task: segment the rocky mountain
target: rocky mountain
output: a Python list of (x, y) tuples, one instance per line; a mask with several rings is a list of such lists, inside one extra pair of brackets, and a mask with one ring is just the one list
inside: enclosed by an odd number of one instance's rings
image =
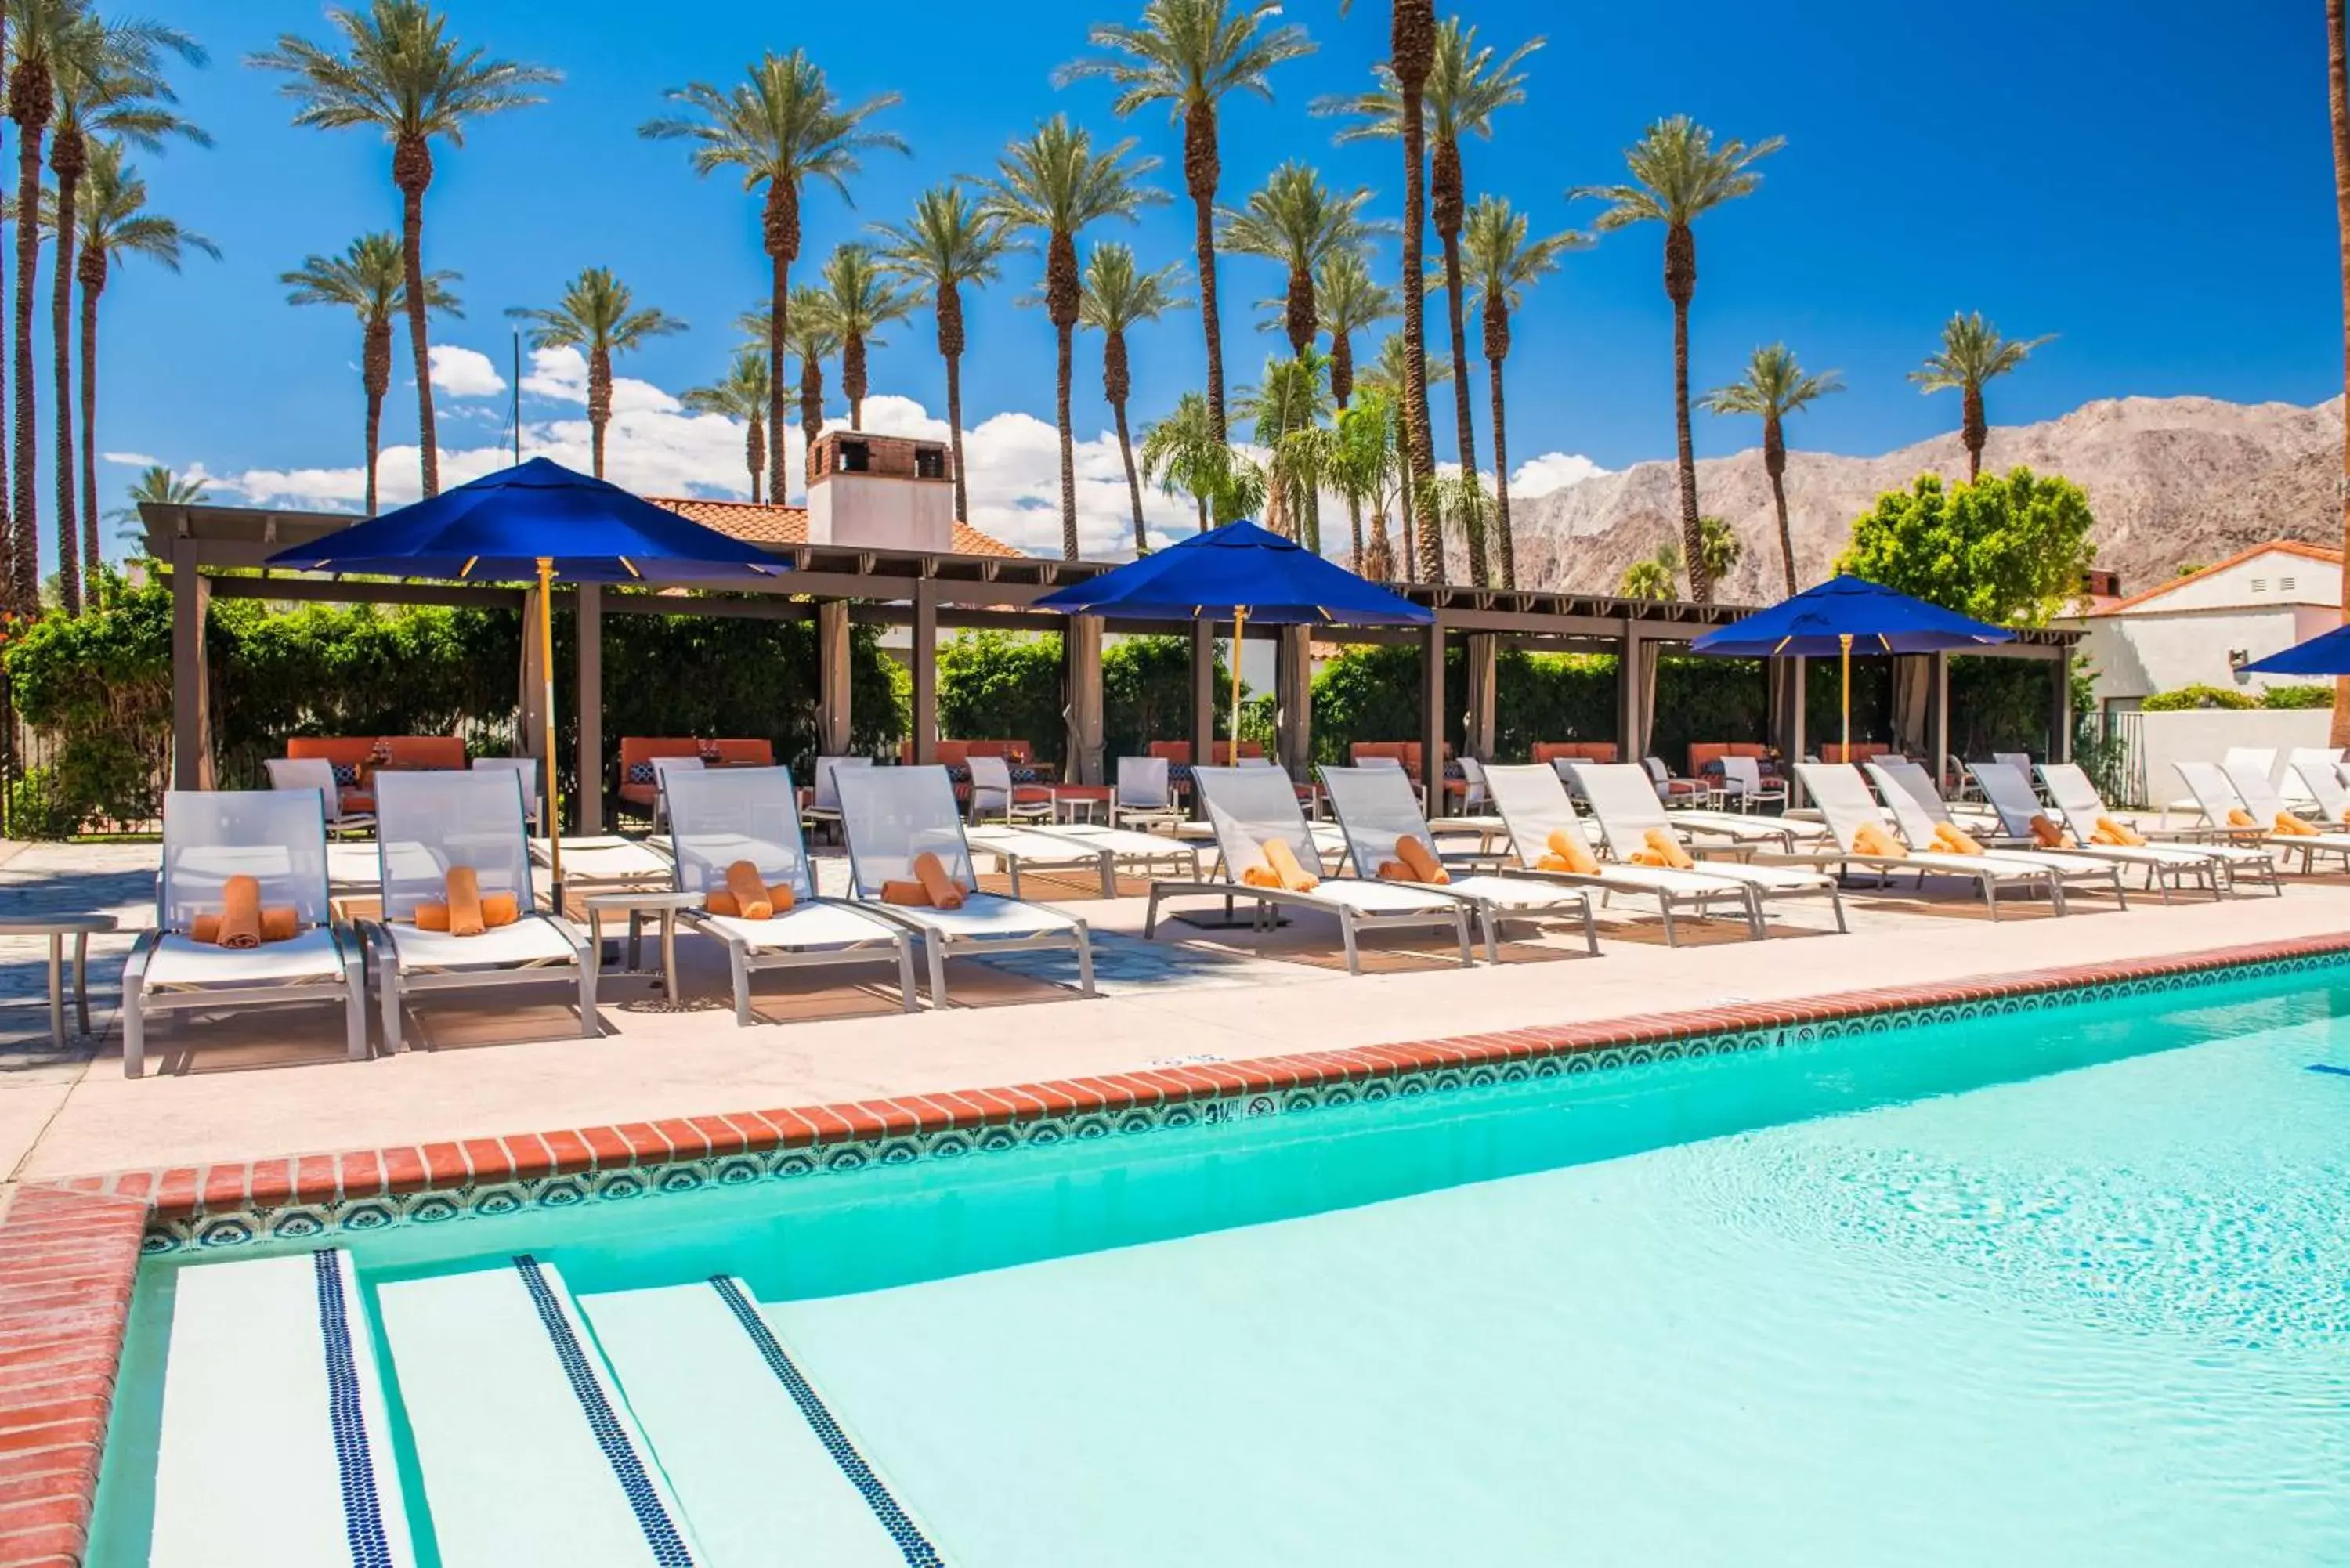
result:
[[(2098, 566), (2118, 571), (2126, 593), (2168, 578), (2182, 565), (2205, 564), (2272, 537), (2338, 544), (2343, 402), (2339, 398), (2313, 408), (2178, 397), (2093, 401), (2053, 421), (1991, 430), (1984, 458), (1987, 472), (2020, 465), (2070, 478), (2086, 489), (2095, 517)], [(1513, 505), (1520, 581), (1523, 586), (1613, 592), (1626, 568), (1678, 529), (1676, 469), (1669, 461), (1643, 462)], [(1817, 581), (1846, 541), (1850, 523), (1887, 490), (1904, 487), (1920, 472), (1963, 476), (1964, 451), (1955, 431), (1874, 459), (1792, 451), (1785, 481), (1800, 581)], [(1759, 448), (1697, 464), (1701, 508), (1731, 522), (1745, 543), (1741, 565), (1720, 592), (1727, 602), (1768, 603), (1782, 593), (1773, 507)]]

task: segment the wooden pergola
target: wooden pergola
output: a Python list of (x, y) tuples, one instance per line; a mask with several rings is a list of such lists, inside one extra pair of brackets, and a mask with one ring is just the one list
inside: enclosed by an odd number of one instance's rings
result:
[[(593, 586), (558, 587), (577, 618), (577, 775), (584, 784), (602, 777), (602, 618), (606, 614), (692, 615), (814, 621), (819, 651), (818, 738), (822, 753), (846, 753), (850, 738), (850, 626), (863, 622), (909, 629), (913, 758), (936, 758), (936, 648), (941, 628), (989, 628), (1061, 634), (1071, 782), (1101, 783), (1103, 773), (1102, 618), (1030, 609), (1047, 592), (1110, 569), (1110, 564), (794, 545), (768, 548), (790, 571), (721, 598), (700, 593), (606, 593)], [(1311, 628), (1312, 639), (1338, 643), (1413, 643), (1423, 650), (1419, 736), (1427, 756), (1441, 755), (1445, 731), (1444, 657), (1449, 639), (1460, 638), (1468, 654), (1467, 752), (1482, 759), (1493, 753), (1497, 654), (1504, 647), (1618, 655), (1617, 743), (1627, 761), (1645, 754), (1649, 735), (1655, 665), (1649, 655), (1750, 614), (1750, 607), (1413, 583), (1398, 590), (1435, 615), (1425, 628)], [(278, 549), (312, 541), (358, 520), (329, 513), (142, 503), (149, 556), (162, 565), (173, 599), (173, 787), (213, 787), (204, 619), (212, 597), (526, 609), (536, 588), (257, 572)], [(1248, 632), (1276, 645), (1277, 753), (1299, 777), (1312, 766), (1309, 628), (1286, 627)], [(1118, 620), (1117, 632), (1190, 637), (1193, 755), (1211, 755), (1216, 623)], [(2060, 753), (2068, 752), (2072, 721), (2064, 660), (2074, 634), (2037, 629), (1977, 653), (2051, 662), (2051, 732)], [(1790, 756), (1806, 750), (1801, 659), (1773, 660), (1773, 742)], [(1948, 656), (1930, 654), (1929, 726), (1939, 757), (1949, 751)], [(541, 734), (536, 655), (525, 652), (521, 734)], [(577, 791), (578, 832), (602, 831), (604, 789)]]

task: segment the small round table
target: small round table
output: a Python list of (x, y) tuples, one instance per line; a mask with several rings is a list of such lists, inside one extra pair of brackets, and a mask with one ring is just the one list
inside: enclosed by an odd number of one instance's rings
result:
[(577, 898), (588, 919), (592, 955), (600, 974), (603, 915), (625, 912), (629, 918), (629, 946), (625, 969), (633, 972), (639, 968), (641, 919), (649, 914), (658, 918), (665, 995), (671, 1003), (679, 1000), (674, 941), (677, 912), (701, 906), (701, 895), (668, 889), (643, 888), (595, 892)]
[(46, 936), (47, 940), (47, 982), (52, 1043), (61, 1048), (66, 1043), (63, 984), (64, 942), (69, 935), (73, 940), (73, 980), (80, 1034), (87, 1036), (91, 1032), (87, 991), (87, 944), (90, 934), (111, 932), (119, 929), (114, 916), (94, 915), (36, 916), (0, 919), (0, 936)]

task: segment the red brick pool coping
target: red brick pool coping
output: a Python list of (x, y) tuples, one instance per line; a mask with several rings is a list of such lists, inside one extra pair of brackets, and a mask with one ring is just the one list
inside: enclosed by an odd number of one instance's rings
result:
[(1304, 1085), (1546, 1056), (1726, 1032), (1789, 1027), (1901, 1009), (1948, 1005), (2350, 951), (2350, 935), (2229, 947), (2147, 959), (1389, 1044), (841, 1104), (733, 1113), (369, 1150), (136, 1170), (24, 1184), (0, 1221), (0, 1568), (73, 1568), (80, 1563), (142, 1239), (150, 1220), (298, 1202), (322, 1202), (929, 1132), (1143, 1106), (1286, 1091)]

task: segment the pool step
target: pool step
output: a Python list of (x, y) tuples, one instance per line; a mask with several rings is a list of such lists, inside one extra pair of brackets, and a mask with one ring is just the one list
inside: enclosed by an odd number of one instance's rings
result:
[(634, 1412), (696, 1530), (711, 1568), (764, 1568), (779, 1561), (779, 1543), (791, 1543), (790, 1561), (843, 1568), (936, 1568), (941, 1557), (830, 1415), (740, 1281), (721, 1277), (702, 1284), (590, 1295), (579, 1303)]
[(407, 1568), (413, 1563), (382, 1389), (353, 1272), (346, 1252), (332, 1249), (314, 1253), (184, 1268), (176, 1276), (155, 1484), (151, 1568), (313, 1568), (330, 1563), (361, 1568)]
[(564, 1568), (696, 1568), (708, 1563), (556, 1270), (524, 1255), (497, 1269), (383, 1285), (379, 1301), (443, 1568), (514, 1568), (517, 1564), (562, 1564)]

